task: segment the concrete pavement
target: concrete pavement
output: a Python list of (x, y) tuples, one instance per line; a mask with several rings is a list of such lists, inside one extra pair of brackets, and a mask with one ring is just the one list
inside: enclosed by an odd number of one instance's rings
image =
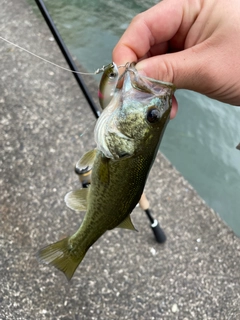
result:
[[(132, 214), (138, 233), (118, 229), (107, 233), (91, 248), (69, 284), (64, 275), (53, 268), (40, 264), (35, 257), (39, 248), (77, 230), (83, 216), (68, 210), (63, 201), (64, 195), (79, 183), (73, 171), (73, 167), (82, 154), (95, 146), (92, 133), (95, 123), (95, 119), (71, 74), (51, 66), (0, 40), (1, 66), (0, 79), (0, 162), (0, 212), (1, 218), (0, 241), (0, 319), (106, 320), (129, 319), (145, 320), (162, 319), (166, 320), (215, 319), (240, 319), (240, 241), (198, 195), (189, 184), (160, 153), (157, 158), (147, 183), (146, 192), (153, 210), (168, 238), (163, 246), (155, 242), (145, 214), (138, 208)], [(34, 13), (26, 0), (2, 0), (0, 15), (0, 35), (19, 45), (61, 65), (66, 66), (65, 62), (41, 16)], [(96, 100), (97, 84), (94, 80), (84, 77)]]

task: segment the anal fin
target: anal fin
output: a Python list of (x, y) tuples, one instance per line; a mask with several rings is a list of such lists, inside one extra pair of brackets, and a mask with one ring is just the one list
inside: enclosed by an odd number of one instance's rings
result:
[(118, 226), (118, 228), (122, 228), (131, 230), (136, 231), (138, 231), (134, 226), (131, 220), (130, 215), (128, 215)]

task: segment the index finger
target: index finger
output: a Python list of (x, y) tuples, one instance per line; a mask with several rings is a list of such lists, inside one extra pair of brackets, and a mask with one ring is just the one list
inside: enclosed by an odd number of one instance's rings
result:
[(164, 0), (146, 11), (137, 15), (132, 21), (115, 47), (113, 51), (113, 60), (117, 65), (135, 61), (136, 62), (140, 59), (146, 57), (149, 53), (151, 48), (157, 46), (160, 53), (166, 46), (166, 42), (170, 40), (177, 32), (181, 24), (183, 12), (183, 6), (179, 5), (180, 0)]

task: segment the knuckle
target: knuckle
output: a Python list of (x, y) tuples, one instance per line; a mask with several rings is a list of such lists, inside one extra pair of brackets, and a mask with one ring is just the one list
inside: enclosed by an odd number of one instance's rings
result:
[(174, 83), (174, 70), (171, 62), (167, 60), (163, 60), (159, 65), (158, 70), (158, 78), (159, 80), (169, 82)]
[(142, 22), (142, 15), (143, 17), (142, 13), (140, 13), (138, 14), (132, 18), (131, 23), (132, 24), (138, 24)]

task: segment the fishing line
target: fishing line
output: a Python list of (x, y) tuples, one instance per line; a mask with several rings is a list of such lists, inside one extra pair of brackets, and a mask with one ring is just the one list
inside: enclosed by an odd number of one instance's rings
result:
[(0, 40), (1, 39), (6, 42), (20, 49), (37, 58), (44, 61), (45, 62), (55, 66), (66, 71), (78, 74), (87, 75), (94, 75), (98, 74), (105, 71), (105, 66), (102, 67), (97, 69), (96, 71), (91, 73), (75, 71), (68, 68), (66, 68), (48, 60), (26, 49), (4, 38), (0, 36)]

